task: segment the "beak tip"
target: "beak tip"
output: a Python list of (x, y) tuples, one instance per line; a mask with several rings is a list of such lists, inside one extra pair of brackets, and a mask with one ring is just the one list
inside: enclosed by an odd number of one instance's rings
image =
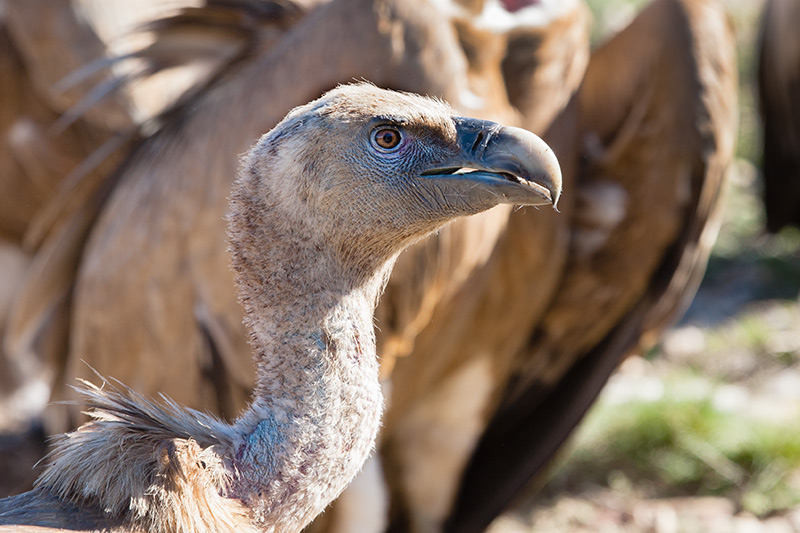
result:
[(550, 194), (551, 205), (556, 212), (560, 212), (558, 208), (558, 203), (561, 197), (562, 191), (562, 178), (560, 168), (554, 154), (550, 150), (548, 156), (553, 159), (553, 164), (549, 166), (550, 170), (548, 177), (543, 181), (547, 183), (547, 188)]
[(558, 212), (558, 203), (561, 197), (562, 191), (563, 193), (562, 186), (563, 181), (561, 169), (559, 162), (552, 149), (547, 145), (547, 157), (550, 162), (551, 174), (551, 182), (552, 186), (550, 189), (553, 208)]
[(534, 173), (539, 175), (539, 180), (535, 180), (550, 193), (550, 202), (555, 211), (559, 212), (557, 205), (560, 199), (562, 191), (562, 175), (560, 163), (552, 148), (540, 137), (528, 131), (515, 128), (506, 128), (510, 133), (524, 140), (521, 144), (527, 147), (530, 154), (534, 154), (531, 159), (532, 163), (532, 167), (539, 171)]

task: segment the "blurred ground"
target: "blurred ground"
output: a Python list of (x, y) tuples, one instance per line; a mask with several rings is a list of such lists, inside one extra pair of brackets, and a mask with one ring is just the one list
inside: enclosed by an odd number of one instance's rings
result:
[[(754, 55), (761, 1), (725, 0), (737, 30), (741, 82), (738, 160), (731, 172), (725, 221), (700, 291), (683, 320), (668, 332), (658, 349), (627, 360), (611, 380), (553, 469), (546, 484), (493, 525), (491, 533), (590, 532), (667, 533), (777, 533), (800, 531), (800, 230), (786, 230), (777, 235), (764, 235), (758, 168), (761, 153), (754, 81)], [(642, 1), (635, 0), (589, 1), (598, 21), (595, 38), (624, 25)]]

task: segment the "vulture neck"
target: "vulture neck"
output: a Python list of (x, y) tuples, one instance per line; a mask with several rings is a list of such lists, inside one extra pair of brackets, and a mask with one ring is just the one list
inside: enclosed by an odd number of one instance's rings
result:
[(243, 187), (232, 194), (233, 209), (261, 215), (262, 220), (246, 222), (245, 217), (233, 216), (230, 223), (232, 261), (251, 337), (257, 369), (257, 381), (252, 404), (234, 425), (233, 468), (236, 473), (229, 495), (240, 499), (250, 508), (256, 523), (269, 530), (292, 531), (302, 528), (345, 488), (362, 466), (372, 447), (378, 431), (383, 402), (379, 381), (373, 326), (374, 307), (393, 263), (393, 257), (384, 261), (370, 276), (349, 275), (323, 240), (302, 224), (288, 223), (282, 214), (270, 210), (257, 195)]

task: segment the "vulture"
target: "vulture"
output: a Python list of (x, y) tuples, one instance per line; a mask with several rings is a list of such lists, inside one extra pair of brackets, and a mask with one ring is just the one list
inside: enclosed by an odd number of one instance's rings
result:
[[(559, 156), (566, 192), (558, 213), (546, 211), (532, 217), (504, 206), (450, 224), (401, 253), (376, 312), (376, 346), (388, 403), (376, 450), (361, 479), (310, 527), (318, 531), (481, 531), (538, 475), (583, 415), (616, 365), (631, 351), (654, 342), (662, 328), (680, 313), (698, 284), (719, 224), (720, 191), (733, 148), (736, 96), (735, 60), (729, 25), (718, 0), (655, 0), (625, 29), (589, 56), (589, 14), (582, 1), (532, 2), (482, 0), (333, 0), (294, 9), (288, 1), (262, 20), (254, 9), (241, 18), (214, 16), (249, 3), (216, 1), (156, 24), (158, 34), (204, 37), (210, 25), (257, 24), (255, 43), (191, 98), (160, 119), (160, 129), (137, 145), (106, 182), (104, 200), (90, 229), (72, 239), (81, 256), (69, 265), (33, 258), (47, 276), (28, 277), (12, 310), (5, 345), (16, 360), (44, 359), (56, 374), (53, 399), (72, 398), (64, 384), (92, 377), (90, 367), (119, 379), (144, 396), (165, 393), (182, 404), (231, 418), (245, 406), (254, 383), (247, 338), (224, 248), (225, 230), (222, 220), (236, 160), (255, 136), (273, 127), (284, 113), (340, 83), (363, 78), (385, 87), (443, 97), (462, 114), (525, 128), (541, 135)], [(79, 407), (59, 404), (47, 412), (50, 431), (68, 430), (82, 420)], [(62, 281), (58, 295), (38, 280), (50, 278)]]
[(0, 500), (0, 524), (53, 528), (172, 532), (266, 531), (299, 532), (349, 484), (374, 446), (383, 407), (373, 324), (374, 309), (397, 255), (406, 247), (455, 218), (475, 214), (501, 204), (556, 205), (562, 185), (558, 162), (548, 145), (527, 130), (459, 116), (441, 101), (360, 84), (339, 87), (306, 105), (294, 109), (250, 150), (231, 192), (228, 225), (232, 266), (257, 367), (253, 399), (232, 425), (166, 400), (159, 405), (125, 388), (108, 384), (82, 388), (94, 419), (62, 437), (53, 449), (51, 461), (32, 492)]
[(763, 127), (763, 195), (767, 231), (775, 233), (787, 226), (800, 227), (800, 105), (797, 101), (797, 96), (800, 92), (800, 37), (796, 32), (800, 19), (800, 7), (797, 2), (786, 0), (767, 0), (763, 16), (758, 57), (758, 90)]

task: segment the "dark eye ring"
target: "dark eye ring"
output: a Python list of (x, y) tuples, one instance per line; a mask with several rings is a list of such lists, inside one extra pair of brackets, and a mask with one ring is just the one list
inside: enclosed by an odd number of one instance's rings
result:
[(383, 127), (377, 128), (373, 134), (373, 142), (379, 149), (388, 151), (396, 148), (400, 144), (402, 137), (401, 132), (393, 127)]

